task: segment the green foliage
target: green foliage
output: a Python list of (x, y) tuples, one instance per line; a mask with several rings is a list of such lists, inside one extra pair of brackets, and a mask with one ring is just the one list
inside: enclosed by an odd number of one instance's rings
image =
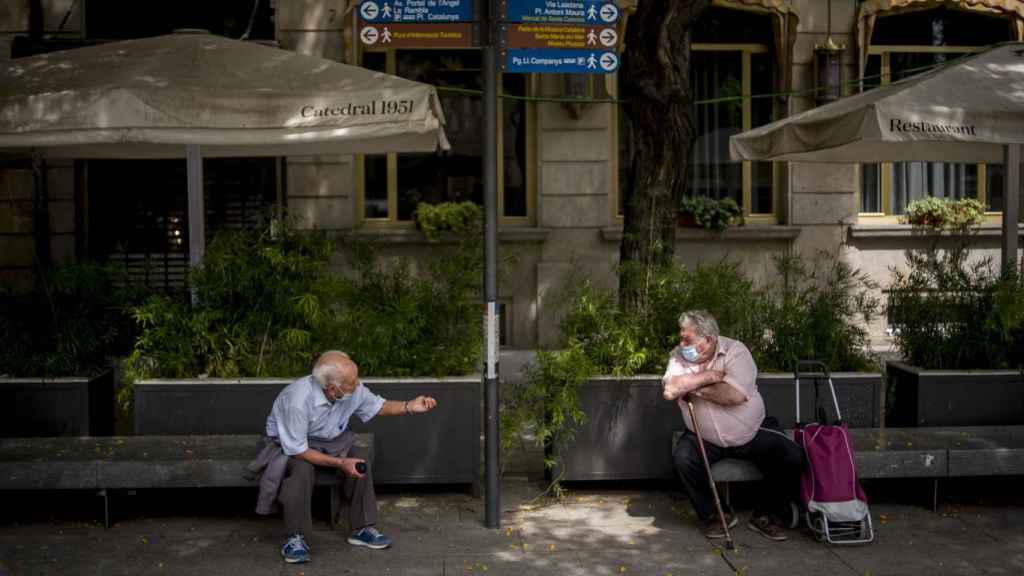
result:
[[(670, 350), (678, 343), (678, 316), (685, 310), (704, 309), (715, 315), (723, 335), (742, 341), (751, 351), (760, 371), (791, 371), (797, 360), (823, 359), (832, 370), (861, 370), (875, 367), (866, 353), (867, 333), (861, 322), (867, 323), (877, 314), (879, 303), (873, 294), (876, 287), (867, 277), (829, 253), (822, 253), (808, 265), (793, 257), (777, 256), (778, 282), (758, 288), (738, 263), (723, 262), (701, 265), (691, 271), (678, 267), (663, 267), (644, 280), (647, 287), (636, 309), (620, 308), (614, 292), (597, 289), (590, 281), (570, 282), (571, 289), (563, 296), (564, 317), (560, 328), (566, 345), (562, 352), (538, 352), (538, 364), (523, 384), (508, 393), (503, 406), (503, 442), (510, 445), (525, 430), (534, 430), (538, 442), (557, 456), (558, 443), (570, 438), (580, 419), (568, 417), (578, 411), (577, 388), (588, 378), (599, 373), (620, 376), (663, 372)], [(638, 267), (619, 270), (622, 277), (646, 274), (645, 269)], [(548, 458), (547, 466), (554, 466), (554, 459)]]
[(314, 357), (325, 349), (343, 349), (359, 361), (362, 374), (377, 376), (431, 375), (440, 376), (472, 372), (479, 357), (480, 316), (476, 297), (479, 293), (481, 252), (463, 243), (418, 262), (419, 270), (406, 261), (386, 262), (367, 244), (350, 242), (341, 253), (352, 261), (351, 276), (331, 272), (327, 262), (335, 252), (331, 242), (315, 232), (294, 230), (280, 224), (255, 231), (232, 231), (219, 234), (210, 245), (201, 267), (189, 276), (189, 285), (196, 295), (193, 303), (187, 297), (153, 296), (133, 311), (141, 333), (125, 368), (130, 381), (155, 377), (241, 377), (294, 376), (307, 372)]
[(345, 282), (339, 295), (340, 302), (337, 341), (345, 343), (343, 348), (359, 360), (362, 372), (379, 376), (441, 376), (466, 374), (473, 371), (480, 357), (481, 314), (479, 306), (482, 277), (482, 251), (476, 241), (465, 241), (448, 250), (438, 249), (433, 258), (420, 261), (421, 270), (414, 270), (411, 261), (400, 259), (388, 262), (378, 256), (371, 245), (352, 245), (348, 251), (356, 278)]
[(703, 227), (712, 230), (720, 231), (732, 225), (741, 226), (745, 222), (742, 209), (733, 199), (727, 197), (719, 200), (705, 196), (689, 195), (683, 197), (680, 210), (681, 214), (691, 216), (697, 226)]
[(133, 311), (141, 333), (125, 367), (129, 380), (151, 377), (193, 377), (199, 375), (216, 377), (265, 376), (288, 376), (302, 373), (308, 369), (311, 355), (329, 343), (332, 298), (342, 282), (326, 269), (332, 245), (320, 235), (298, 233), (286, 228), (276, 231), (269, 227), (254, 231), (228, 231), (217, 235), (210, 243), (202, 265), (189, 275), (189, 285), (196, 298), (191, 304), (187, 295), (154, 296)]
[(995, 271), (990, 259), (970, 260), (967, 243), (947, 249), (938, 248), (934, 243), (929, 249), (906, 251), (906, 270), (893, 270), (889, 301), (897, 348), (910, 363), (926, 369), (995, 369), (1021, 366), (1024, 361), (1024, 282), (1013, 270), (1002, 276)]
[(426, 203), (418, 203), (414, 215), (417, 225), (429, 240), (438, 241), (444, 232), (453, 232), (457, 234), (465, 234), (479, 231), (482, 223), (482, 214), (480, 208), (472, 202), (467, 201), (462, 203), (446, 202), (434, 205)]
[(561, 447), (571, 440), (576, 427), (585, 421), (585, 415), (579, 406), (577, 390), (580, 383), (599, 372), (584, 351), (580, 342), (570, 342), (565, 350), (556, 352), (538, 351), (536, 364), (529, 368), (526, 378), (526, 385), (511, 388), (503, 403), (501, 412), (502, 444), (504, 449), (510, 448), (513, 442), (528, 431), (532, 431), (537, 444), (545, 448), (545, 467), (551, 469), (557, 464), (556, 457)]
[(141, 292), (130, 285), (123, 269), (112, 265), (104, 266), (93, 263), (82, 263), (57, 267), (48, 272), (31, 292), (3, 291), (0, 296), (0, 373), (15, 376), (68, 376), (93, 375), (104, 370), (109, 356), (126, 354), (131, 347), (132, 323), (127, 309), (141, 298)]
[(955, 200), (928, 196), (911, 202), (907, 207), (901, 221), (915, 226), (937, 231), (946, 230), (963, 232), (980, 224), (984, 218), (984, 205), (978, 200), (971, 198), (966, 198)]
[(878, 285), (865, 273), (855, 270), (847, 263), (827, 252), (821, 252), (813, 259), (811, 267), (797, 257), (785, 255), (775, 256), (775, 263), (779, 280), (766, 291), (767, 316), (764, 320), (765, 332), (762, 340), (751, 339), (750, 347), (761, 370), (788, 371), (800, 360), (815, 359), (822, 361), (833, 370), (859, 371), (873, 369), (875, 365), (865, 352), (869, 343), (866, 327), (877, 315), (881, 304), (876, 296)]

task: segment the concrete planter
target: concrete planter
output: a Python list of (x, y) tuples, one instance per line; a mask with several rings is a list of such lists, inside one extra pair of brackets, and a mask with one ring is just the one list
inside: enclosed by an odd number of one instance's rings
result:
[[(675, 478), (671, 455), (672, 433), (684, 427), (679, 407), (662, 399), (660, 376), (638, 376), (629, 378), (600, 377), (583, 382), (579, 394), (580, 405), (587, 419), (561, 453), (563, 469), (554, 471), (567, 481)], [(836, 373), (833, 378), (843, 415), (851, 427), (878, 427), (880, 420), (881, 375), (876, 373)], [(759, 389), (765, 401), (767, 414), (778, 418), (784, 430), (792, 429), (795, 422), (795, 390), (792, 374), (762, 374), (758, 380)], [(801, 417), (807, 421), (813, 414), (813, 383), (809, 380), (801, 380)], [(821, 400), (831, 406), (831, 400), (824, 385), (821, 389)]]
[[(372, 391), (388, 399), (405, 400), (423, 394), (438, 399), (438, 407), (427, 415), (375, 418), (365, 425), (355, 417), (350, 422), (351, 430), (374, 433), (376, 464), (374, 474), (377, 483), (394, 484), (414, 483), (475, 484), (478, 480), (480, 456), (481, 416), (480, 378), (476, 377), (442, 378), (368, 378), (362, 380)], [(180, 380), (148, 380), (135, 383), (135, 434), (143, 435), (264, 434), (266, 418), (277, 395), (292, 379), (184, 379)]]
[(926, 370), (900, 362), (887, 362), (887, 370), (890, 404), (885, 423), (891, 427), (1016, 425), (1024, 424), (1024, 372), (1009, 370)]
[(0, 437), (83, 436), (112, 435), (114, 418), (114, 382), (112, 372), (107, 371), (95, 377), (39, 378), (0, 378)]

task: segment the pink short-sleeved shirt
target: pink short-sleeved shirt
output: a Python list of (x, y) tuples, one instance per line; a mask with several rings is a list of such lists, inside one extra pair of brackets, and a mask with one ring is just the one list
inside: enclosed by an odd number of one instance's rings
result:
[[(717, 350), (713, 358), (704, 365), (689, 362), (683, 358), (679, 346), (672, 350), (663, 381), (664, 386), (672, 376), (697, 373), (709, 370), (719, 370), (725, 373), (725, 382), (733, 386), (747, 396), (747, 402), (734, 406), (724, 406), (699, 398), (692, 398), (695, 413), (701, 428), (701, 434), (704, 440), (721, 447), (741, 446), (753, 439), (766, 415), (763, 400), (757, 388), (757, 368), (749, 351), (743, 343), (726, 337), (719, 337)], [(677, 399), (686, 425), (689, 430), (695, 430), (683, 397)]]

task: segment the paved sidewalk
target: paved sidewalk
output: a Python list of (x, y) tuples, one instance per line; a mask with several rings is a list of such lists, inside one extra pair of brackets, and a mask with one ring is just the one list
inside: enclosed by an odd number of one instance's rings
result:
[(831, 576), (899, 574), (1019, 574), (1024, 572), (1024, 507), (1019, 504), (946, 505), (936, 514), (920, 506), (884, 503), (871, 505), (876, 527), (876, 542), (868, 546), (840, 548), (821, 545), (804, 532), (791, 532), (789, 542), (769, 542), (745, 528), (748, 510), (739, 510), (741, 522), (734, 531), (739, 550), (727, 553), (701, 537), (685, 498), (670, 489), (576, 490), (561, 501), (530, 502), (540, 485), (522, 480), (507, 480), (503, 487), (503, 529), (490, 531), (482, 526), (483, 501), (464, 494), (440, 493), (385, 494), (380, 497), (380, 528), (395, 539), (395, 545), (385, 552), (353, 548), (345, 542), (345, 531), (331, 531), (321, 522), (310, 537), (312, 564), (287, 566), (280, 559), (280, 520), (249, 515), (237, 492), (231, 497), (237, 503), (209, 514), (177, 513), (171, 503), (153, 517), (128, 517), (107, 530), (93, 522), (61, 518), (15, 523), (0, 517), (0, 576), (37, 574), (156, 575), (164, 574), (269, 575), (354, 575), (358, 574), (463, 575), (542, 575), (827, 574)]

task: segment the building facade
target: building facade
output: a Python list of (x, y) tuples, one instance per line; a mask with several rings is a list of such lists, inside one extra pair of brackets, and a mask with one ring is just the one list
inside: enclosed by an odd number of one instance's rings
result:
[[(998, 258), (1002, 171), (999, 166), (928, 163), (822, 165), (793, 163), (730, 163), (728, 136), (815, 106), (816, 49), (831, 40), (838, 48), (841, 93), (882, 85), (997, 42), (1024, 39), (1024, 0), (714, 0), (692, 37), (697, 132), (690, 173), (690, 193), (736, 199), (748, 222), (718, 234), (680, 227), (675, 256), (682, 265), (733, 258), (757, 279), (772, 277), (772, 255), (781, 252), (810, 256), (827, 248), (887, 286), (891, 267), (902, 265), (904, 249), (929, 242), (898, 222), (909, 201), (926, 196), (979, 198), (989, 211), (976, 245), (977, 255)], [(207, 238), (218, 229), (244, 226), (269, 206), (280, 205), (304, 227), (382, 239), (394, 253), (412, 256), (433, 249), (412, 223), (417, 202), (482, 201), (482, 108), (482, 53), (477, 49), (365, 49), (355, 42), (354, 0), (235, 0), (215, 2), (113, 2), (109, 0), (25, 0), (0, 5), (0, 54), (11, 57), (62, 47), (167, 33), (179, 28), (200, 28), (438, 85), (452, 145), (450, 153), (219, 159), (205, 160)], [(622, 229), (621, 188), (630, 157), (629, 103), (608, 102), (621, 94), (617, 76), (504, 74), (499, 83), (499, 236), (503, 255), (514, 255), (499, 287), (503, 313), (503, 345), (514, 348), (557, 345), (558, 329), (553, 299), (573, 271), (581, 269), (604, 286), (614, 287)], [(31, 282), (33, 266), (90, 258), (123, 260), (151, 285), (180, 285), (188, 262), (185, 161), (163, 160), (48, 161), (43, 168), (25, 160), (4, 160), (0, 167), (0, 281), (14, 285)], [(870, 328), (875, 348), (888, 349), (889, 342), (884, 315)], [(630, 5), (648, 0), (620, 0), (627, 28)]]

